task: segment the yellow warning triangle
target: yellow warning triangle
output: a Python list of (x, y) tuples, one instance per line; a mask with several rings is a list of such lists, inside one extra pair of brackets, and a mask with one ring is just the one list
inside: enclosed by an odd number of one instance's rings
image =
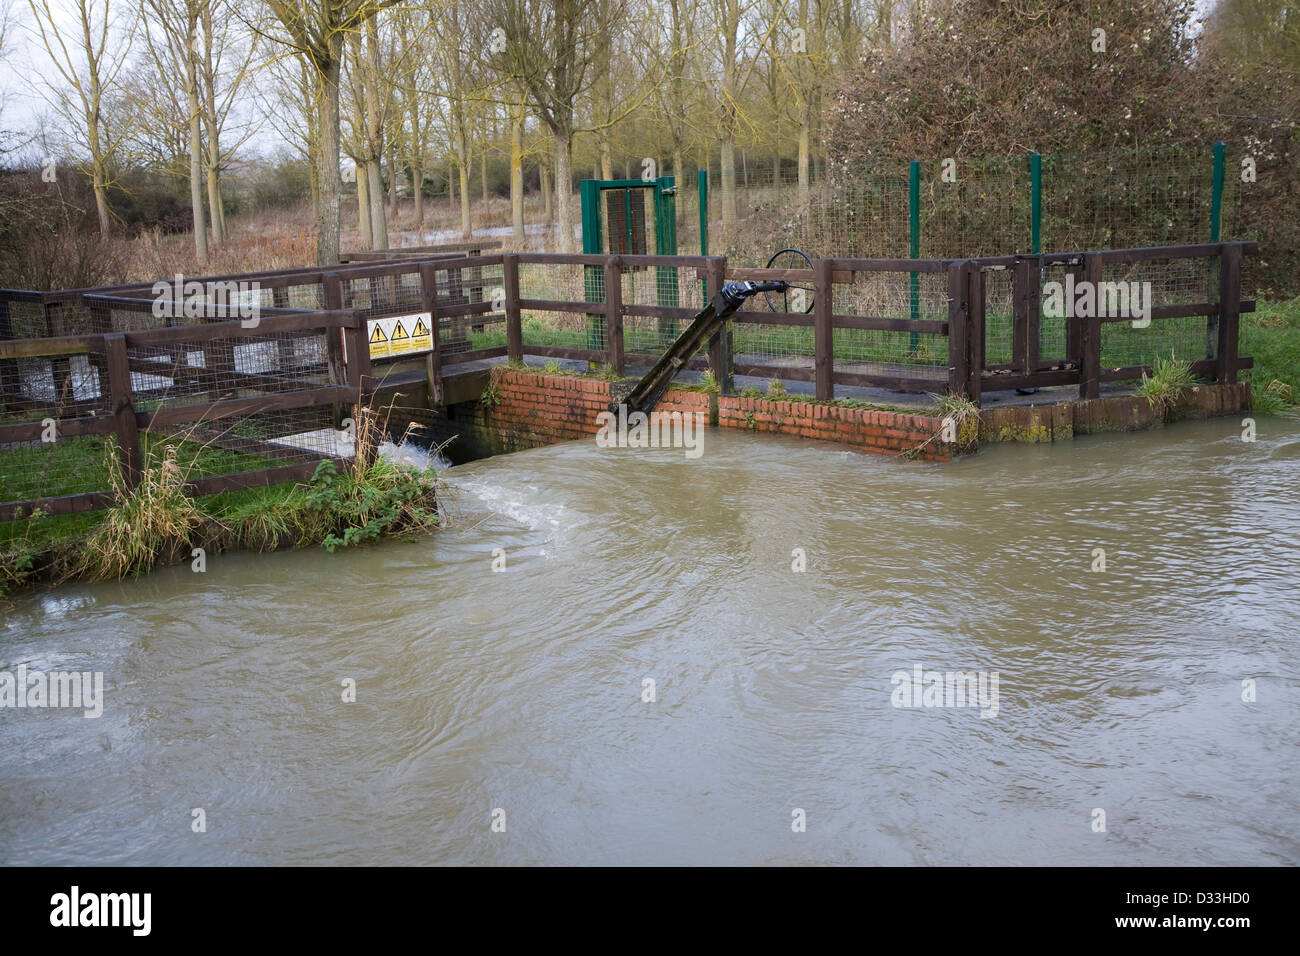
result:
[(387, 337), (384, 333), (381, 326), (376, 324), (369, 339), (370, 343), (380, 343), (388, 341)]
[(414, 337), (427, 336), (431, 333), (425, 325), (422, 318), (416, 320), (417, 322), (413, 334)]
[(409, 336), (399, 320), (395, 325), (391, 338), (394, 340), (401, 339), (407, 339)]

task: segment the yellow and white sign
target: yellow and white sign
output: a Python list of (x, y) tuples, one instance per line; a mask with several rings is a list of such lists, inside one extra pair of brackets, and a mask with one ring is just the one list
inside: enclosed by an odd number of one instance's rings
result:
[(369, 320), (368, 324), (370, 355), (372, 359), (406, 355), (433, 350), (431, 312), (413, 314)]

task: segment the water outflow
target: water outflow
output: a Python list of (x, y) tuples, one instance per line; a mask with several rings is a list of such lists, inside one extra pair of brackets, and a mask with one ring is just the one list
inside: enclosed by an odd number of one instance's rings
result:
[[(996, 446), (949, 465), (926, 465), (769, 435), (707, 429), (699, 459), (675, 449), (597, 448), (592, 440), (485, 459), (446, 472), (449, 526), (429, 537), (348, 551), (209, 556), (205, 574), (181, 565), (138, 580), (12, 595), (0, 633), (0, 670), (104, 673), (101, 717), (69, 709), (0, 709), (0, 863), (463, 863), (1300, 864), (1300, 746), (1297, 742), (1300, 611), (1300, 426), (1259, 418), (1259, 441), (1242, 442), (1238, 420), (1185, 423), (1142, 435), (1094, 436), (1052, 446)], [(973, 673), (974, 700), (947, 702), (947, 688)], [(206, 832), (193, 832), (193, 809), (205, 810)]]

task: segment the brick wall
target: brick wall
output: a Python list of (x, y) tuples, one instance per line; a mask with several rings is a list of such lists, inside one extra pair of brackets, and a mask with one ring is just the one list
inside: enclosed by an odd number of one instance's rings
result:
[(927, 460), (949, 461), (952, 457), (953, 449), (937, 439), (930, 441), (942, 427), (940, 420), (927, 416), (808, 402), (734, 396), (719, 396), (719, 423), (720, 427), (743, 428), (839, 443), (869, 451), (900, 454), (928, 441), (921, 451), (921, 457)]
[[(491, 444), (504, 452), (594, 436), (599, 428), (596, 416), (609, 408), (609, 383), (602, 380), (510, 370), (500, 376), (497, 383), (498, 405), (478, 403), (456, 422), (493, 432)], [(718, 426), (823, 440), (875, 452), (900, 454), (933, 438), (941, 423), (932, 417), (794, 401), (718, 396)], [(701, 392), (670, 389), (655, 409), (660, 413), (709, 414), (709, 396)], [(950, 461), (953, 449), (935, 439), (920, 452), (926, 460)]]

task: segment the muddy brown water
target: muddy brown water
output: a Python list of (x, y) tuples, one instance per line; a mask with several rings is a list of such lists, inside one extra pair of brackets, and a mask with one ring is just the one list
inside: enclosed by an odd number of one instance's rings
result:
[[(677, 450), (602, 449), (585, 441), (479, 461), (445, 473), (455, 525), (425, 539), (352, 552), (211, 556), (203, 574), (183, 565), (138, 580), (13, 595), (2, 619), (0, 668), (104, 673), (103, 716), (62, 709), (0, 709), (0, 863), (294, 864), (447, 863), (1298, 864), (1299, 858), (1300, 425), (1262, 418), (1257, 442), (1242, 442), (1237, 420), (1185, 423), (1142, 435), (1095, 436), (1052, 446), (995, 446), (949, 466), (916, 464), (777, 437), (707, 431), (699, 459)], [(996, 706), (894, 706), (916, 669), (998, 675)], [(356, 681), (356, 702), (342, 701), (344, 680)]]

